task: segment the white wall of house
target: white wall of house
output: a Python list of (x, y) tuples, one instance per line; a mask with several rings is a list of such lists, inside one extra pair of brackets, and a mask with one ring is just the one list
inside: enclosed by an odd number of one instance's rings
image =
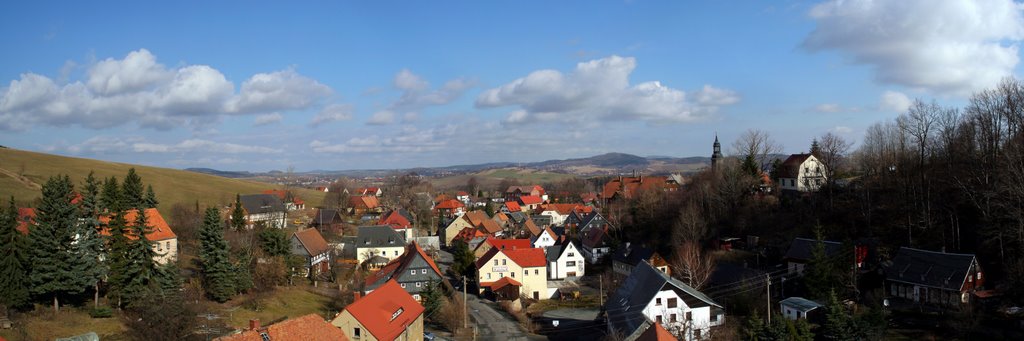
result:
[(177, 260), (178, 249), (177, 240), (176, 238), (171, 238), (153, 242), (152, 249), (155, 251), (156, 255), (154, 255), (153, 260), (156, 264), (164, 265)]
[(610, 247), (606, 247), (592, 248), (583, 247), (583, 250), (582, 250), (587, 262), (594, 264), (599, 263), (601, 259), (607, 256), (610, 252)]
[(566, 249), (557, 260), (548, 264), (548, 275), (550, 280), (563, 279), (569, 277), (580, 277), (585, 275), (585, 259), (580, 251), (572, 244), (567, 244)]
[(799, 167), (797, 178), (780, 178), (780, 188), (786, 190), (793, 190), (803, 192), (817, 191), (821, 186), (825, 185), (827, 172), (825, 165), (812, 155), (807, 158)]
[(361, 264), (368, 259), (374, 256), (380, 256), (390, 260), (396, 258), (404, 253), (405, 245), (395, 245), (397, 246), (385, 247), (357, 247), (357, 261)]
[(555, 245), (555, 239), (549, 234), (548, 230), (544, 230), (532, 243), (533, 248), (544, 248)]
[(249, 224), (248, 228), (252, 228), (259, 222), (263, 222), (266, 227), (280, 228), (284, 228), (285, 220), (285, 212), (270, 212), (268, 213), (263, 213), (251, 214), (247, 216), (247, 220)]
[[(679, 331), (686, 331), (686, 340), (699, 340), (709, 335), (709, 330), (712, 325), (710, 321), (710, 307), (700, 307), (692, 309), (688, 307), (679, 295), (673, 290), (662, 290), (648, 304), (643, 310), (643, 314), (652, 321), (657, 322), (660, 317), (661, 324), (665, 329), (676, 335)], [(671, 307), (674, 301), (675, 307)]]
[(558, 212), (554, 210), (547, 210), (541, 213), (541, 215), (550, 216), (551, 218), (551, 224), (555, 226), (562, 225), (564, 224), (567, 217), (567, 215), (563, 215)]

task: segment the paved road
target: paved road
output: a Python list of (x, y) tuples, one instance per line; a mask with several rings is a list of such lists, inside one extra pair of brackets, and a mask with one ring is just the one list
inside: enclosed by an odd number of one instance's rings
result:
[(472, 295), (470, 295), (468, 300), (471, 318), (475, 323), (479, 331), (478, 339), (485, 340), (504, 340), (517, 341), (546, 339), (540, 336), (527, 334), (520, 326), (515, 318), (499, 310), (500, 308), (495, 303), (480, 299)]

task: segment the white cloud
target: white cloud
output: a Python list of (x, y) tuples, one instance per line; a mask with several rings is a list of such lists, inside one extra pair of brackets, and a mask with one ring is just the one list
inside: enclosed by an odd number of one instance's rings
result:
[(261, 126), (268, 125), (281, 122), (283, 120), (283, 116), (278, 113), (271, 113), (269, 114), (262, 114), (257, 116), (254, 120), (253, 126)]
[(309, 145), (315, 153), (333, 153), (337, 154), (354, 153), (418, 153), (442, 150), (448, 146), (457, 129), (456, 125), (448, 125), (422, 130), (411, 126), (405, 127), (397, 134), (385, 136), (373, 135), (362, 137), (353, 137), (342, 143), (333, 143), (314, 139)]
[(927, 0), (877, 1), (863, 0), (832, 0), (814, 6), (808, 15), (818, 24), (802, 45), (811, 51), (838, 50), (852, 62), (871, 66), (877, 80), (887, 84), (898, 84), (942, 94), (964, 95), (996, 84), (1001, 78), (1011, 75), (1019, 61), (1018, 42), (1024, 39), (1024, 18), (1021, 5), (1011, 0), (945, 1)]
[(254, 146), (212, 141), (200, 139), (188, 139), (175, 144), (139, 143), (132, 144), (132, 151), (142, 153), (171, 153), (194, 152), (212, 153), (233, 154), (258, 153), (281, 153), (283, 150), (260, 146)]
[(325, 107), (320, 111), (316, 115), (311, 123), (311, 126), (317, 126), (323, 124), (332, 122), (348, 120), (352, 118), (354, 109), (352, 105), (346, 104), (333, 104)]
[(381, 110), (383, 111), (378, 111), (372, 114), (370, 118), (366, 123), (370, 125), (384, 125), (394, 123), (396, 119), (396, 115), (393, 111), (387, 110)]
[(824, 104), (820, 104), (815, 106), (811, 108), (811, 111), (822, 113), (834, 113), (841, 112), (842, 108), (838, 104), (830, 103), (826, 103)]
[(199, 129), (227, 114), (266, 114), (280, 111), (310, 109), (333, 93), (330, 88), (316, 81), (298, 74), (292, 69), (277, 72), (256, 74), (243, 83), (239, 93), (235, 93), (234, 84), (219, 71), (207, 65), (187, 65), (175, 68), (168, 68), (158, 63), (155, 56), (147, 50), (141, 49), (130, 53), (122, 59), (106, 59), (89, 66), (83, 79), (59, 84), (49, 77), (33, 73), (24, 73), (0, 90), (0, 130), (25, 130), (37, 125), (66, 126), (76, 125), (100, 129), (131, 123), (150, 128), (168, 129), (188, 124), (194, 129)]
[(881, 95), (879, 107), (882, 111), (902, 113), (908, 109), (912, 103), (912, 101), (906, 94), (895, 91), (886, 91)]
[(833, 131), (840, 134), (848, 134), (853, 132), (853, 129), (849, 127), (845, 126), (837, 126), (832, 129), (832, 131)]
[(593, 118), (610, 120), (635, 119), (650, 122), (686, 122), (699, 120), (717, 111), (720, 106), (733, 104), (739, 101), (739, 97), (735, 92), (706, 85), (688, 98), (686, 92), (664, 86), (658, 80), (630, 85), (629, 76), (637, 66), (633, 57), (610, 56), (606, 58), (579, 63), (573, 71), (567, 74), (554, 70), (539, 70), (497, 88), (486, 90), (477, 97), (476, 106), (481, 108), (492, 107), (517, 106), (523, 110), (513, 112), (505, 119), (509, 123), (553, 120), (582, 121)]

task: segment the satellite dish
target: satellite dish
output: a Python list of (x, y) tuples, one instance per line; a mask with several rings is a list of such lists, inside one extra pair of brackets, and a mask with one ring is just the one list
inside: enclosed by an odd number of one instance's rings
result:
[(552, 323), (553, 327), (558, 327), (559, 325), (559, 320), (553, 320)]
[(889, 307), (890, 304), (888, 299), (884, 299), (883, 301), (883, 305), (886, 307)]

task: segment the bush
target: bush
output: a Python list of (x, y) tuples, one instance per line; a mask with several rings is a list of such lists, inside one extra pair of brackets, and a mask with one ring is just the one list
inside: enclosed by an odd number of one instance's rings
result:
[(113, 310), (109, 307), (100, 307), (94, 308), (89, 311), (89, 315), (93, 318), (109, 318), (113, 316)]

